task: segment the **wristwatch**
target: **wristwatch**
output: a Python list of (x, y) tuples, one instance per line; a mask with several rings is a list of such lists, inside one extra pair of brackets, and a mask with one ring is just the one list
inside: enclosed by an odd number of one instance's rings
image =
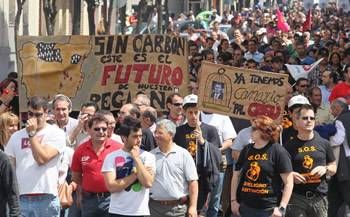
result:
[(28, 137), (31, 138), (35, 136), (36, 132), (37, 131), (31, 131), (29, 132), (28, 133)]
[(286, 209), (286, 208), (282, 206), (281, 207), (280, 205), (279, 210), (283, 217), (284, 215), (285, 217)]

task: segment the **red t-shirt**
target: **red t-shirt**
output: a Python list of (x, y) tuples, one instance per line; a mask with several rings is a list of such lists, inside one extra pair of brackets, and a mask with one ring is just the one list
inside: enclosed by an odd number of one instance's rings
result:
[(105, 184), (103, 175), (101, 170), (105, 157), (110, 153), (121, 148), (123, 145), (111, 139), (107, 139), (104, 145), (104, 149), (102, 151), (98, 156), (93, 149), (92, 145), (92, 141), (91, 139), (86, 142), (80, 145), (76, 150), (73, 156), (72, 164), (71, 169), (73, 172), (77, 172), (82, 173), (82, 188), (84, 191), (97, 193), (102, 192), (106, 192), (108, 191)]
[(331, 102), (336, 99), (342, 97), (346, 99), (349, 105), (350, 103), (350, 85), (345, 82), (344, 82), (337, 84), (332, 90), (329, 99), (330, 103)]

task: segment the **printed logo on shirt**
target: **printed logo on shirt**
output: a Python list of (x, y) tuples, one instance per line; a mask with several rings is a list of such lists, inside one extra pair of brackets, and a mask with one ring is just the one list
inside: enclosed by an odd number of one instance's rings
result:
[(260, 154), (250, 155), (248, 156), (248, 160), (251, 161), (255, 160), (255, 161), (259, 160), (263, 160), (267, 161), (268, 160), (268, 156), (267, 153), (263, 153), (265, 154)]
[[(133, 159), (129, 156), (125, 159), (125, 158), (121, 156), (118, 156), (115, 158), (116, 174), (117, 179), (123, 178), (128, 176), (132, 174), (132, 171), (134, 167), (134, 163)], [(142, 186), (138, 179), (137, 180), (126, 188), (124, 190), (128, 192), (130, 191), (130, 189), (134, 191), (135, 192), (139, 192), (142, 190)]]
[(300, 153), (300, 154), (305, 156), (303, 156), (302, 167), (308, 172), (300, 174), (306, 179), (306, 183), (314, 184), (315, 183), (319, 183), (321, 182), (321, 178), (319, 176), (311, 175), (310, 172), (313, 169), (315, 161), (311, 154), (312, 153), (317, 151), (316, 146), (312, 145), (311, 146), (307, 146), (299, 147), (298, 149), (298, 153)]
[(313, 158), (308, 155), (306, 155), (304, 156), (303, 167), (307, 169), (311, 169), (313, 166), (313, 162), (314, 162)]
[[(195, 158), (196, 154), (197, 150), (197, 144), (195, 135), (192, 133), (188, 134), (186, 134), (185, 137), (186, 143), (187, 145), (187, 149), (191, 155), (191, 156)], [(193, 159), (195, 160), (197, 159)]]
[(260, 195), (266, 195), (270, 193), (268, 186), (264, 181), (259, 181), (260, 176), (262, 176), (261, 171), (262, 173), (261, 163), (262, 163), (269, 160), (269, 157), (267, 153), (263, 153), (259, 154), (254, 154), (248, 155), (248, 161), (250, 161), (249, 165), (249, 169), (246, 171), (245, 175), (246, 179), (243, 183), (243, 185), (241, 191), (247, 193), (252, 193)]
[(261, 168), (258, 163), (258, 162), (255, 161), (250, 163), (250, 167), (246, 174), (247, 178), (255, 182), (256, 181), (257, 181), (260, 175)]
[[(30, 148), (31, 146), (31, 144), (29, 138), (22, 138), (21, 143), (21, 149), (23, 149)], [(41, 142), (43, 138), (43, 136), (38, 136), (37, 138), (40, 143), (41, 143)]]
[(307, 146), (299, 147), (298, 149), (298, 153), (301, 153), (314, 152), (317, 150), (315, 146), (313, 145), (311, 146)]
[(82, 165), (83, 165), (87, 164), (90, 158), (90, 156), (83, 156), (82, 155), (81, 160)]
[(30, 148), (31, 144), (29, 140), (29, 138), (22, 138), (21, 143), (21, 149)]

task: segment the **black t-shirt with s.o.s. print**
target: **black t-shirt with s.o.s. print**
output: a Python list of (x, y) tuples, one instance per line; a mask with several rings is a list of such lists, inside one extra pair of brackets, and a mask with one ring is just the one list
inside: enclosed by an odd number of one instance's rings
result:
[(294, 187), (293, 192), (305, 195), (307, 191), (312, 191), (310, 192), (317, 193), (326, 194), (328, 190), (328, 185), (326, 181), (326, 175), (321, 177), (311, 176), (310, 173), (315, 167), (320, 166), (326, 166), (328, 163), (336, 161), (331, 147), (329, 142), (321, 137), (320, 137), (318, 133), (315, 133), (313, 139), (305, 141), (300, 139), (297, 137), (288, 142), (284, 146), (291, 156), (293, 167), (293, 171), (298, 172), (306, 178), (307, 183), (299, 184), (295, 184)]
[(260, 149), (254, 148), (254, 144), (250, 144), (243, 149), (236, 164), (235, 170), (241, 172), (237, 193), (240, 199), (240, 203), (243, 203), (250, 207), (261, 209), (267, 209), (275, 207), (279, 204), (282, 194), (283, 183), (280, 174), (285, 173), (292, 172), (292, 164), (288, 153), (280, 144), (274, 143), (270, 143)]

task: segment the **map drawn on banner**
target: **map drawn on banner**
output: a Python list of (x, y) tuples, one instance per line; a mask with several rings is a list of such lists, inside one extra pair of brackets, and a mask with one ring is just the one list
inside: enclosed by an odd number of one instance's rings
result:
[(287, 95), (288, 75), (254, 70), (250, 70), (227, 66), (203, 61), (199, 79), (199, 106), (203, 111), (218, 113), (247, 120), (260, 115), (266, 115), (276, 121), (280, 121), (284, 112), (285, 100), (285, 96)]
[(82, 103), (89, 101), (95, 101), (102, 110), (118, 110), (122, 105), (131, 101), (137, 93), (141, 92), (150, 96), (152, 106), (160, 110), (166, 110), (166, 98), (171, 94), (177, 92), (183, 95), (187, 95), (188, 74), (187, 55), (187, 42), (185, 38), (162, 35), (115, 35), (111, 36), (57, 36), (45, 37), (21, 36), (18, 40), (18, 67), (20, 83), (20, 110), (25, 112), (27, 99), (32, 96), (42, 96), (51, 100), (55, 94), (61, 93), (71, 97), (74, 110), (79, 110)]

